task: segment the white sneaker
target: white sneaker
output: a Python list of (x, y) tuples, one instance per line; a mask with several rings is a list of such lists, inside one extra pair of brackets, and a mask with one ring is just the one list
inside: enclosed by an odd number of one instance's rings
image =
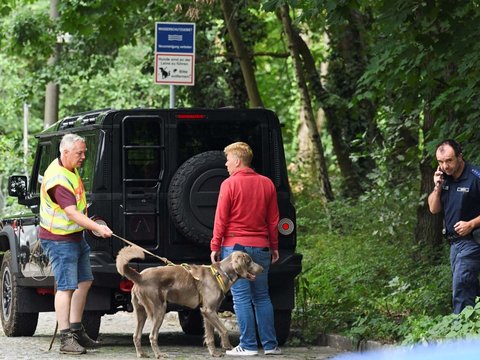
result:
[(253, 356), (258, 355), (258, 351), (256, 350), (248, 350), (244, 349), (239, 345), (237, 346), (231, 350), (227, 350), (226, 353), (226, 355), (237, 356)]
[(264, 350), (264, 354), (267, 355), (281, 355), (282, 353), (281, 349), (279, 347), (275, 347), (275, 348), (268, 350)]

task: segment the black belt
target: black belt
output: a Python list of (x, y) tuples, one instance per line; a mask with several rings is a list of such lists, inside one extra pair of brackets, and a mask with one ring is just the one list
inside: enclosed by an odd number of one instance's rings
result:
[(444, 236), (450, 244), (452, 244), (458, 241), (463, 239), (467, 240), (471, 240), (473, 239), (471, 234), (466, 235), (468, 236), (463, 236), (456, 234), (448, 234)]

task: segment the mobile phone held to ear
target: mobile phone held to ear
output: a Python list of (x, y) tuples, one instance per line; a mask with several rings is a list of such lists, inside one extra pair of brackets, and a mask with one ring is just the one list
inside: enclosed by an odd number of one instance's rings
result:
[(436, 171), (435, 176), (438, 176), (438, 172), (440, 172), (441, 173), (440, 178), (435, 184), (437, 186), (441, 186), (443, 182), (445, 179), (446, 173), (438, 166)]

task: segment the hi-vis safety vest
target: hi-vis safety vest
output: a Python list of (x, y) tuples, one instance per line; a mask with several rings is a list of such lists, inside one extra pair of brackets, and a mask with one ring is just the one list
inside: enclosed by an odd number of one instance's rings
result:
[(40, 199), (40, 226), (53, 234), (62, 235), (66, 235), (81, 231), (83, 228), (68, 218), (64, 210), (50, 198), (48, 191), (58, 184), (72, 192), (75, 197), (76, 201), (77, 210), (86, 215), (87, 211), (86, 195), (82, 181), (78, 173), (77, 169), (74, 169), (74, 173), (61, 166), (57, 158), (48, 166), (42, 181)]

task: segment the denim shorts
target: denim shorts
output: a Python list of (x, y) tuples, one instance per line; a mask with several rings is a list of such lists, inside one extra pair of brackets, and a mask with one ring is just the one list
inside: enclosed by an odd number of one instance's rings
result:
[(90, 247), (84, 239), (79, 242), (45, 240), (41, 239), (41, 244), (44, 251), (50, 261), (58, 290), (74, 290), (78, 288), (78, 283), (86, 281), (92, 281), (94, 278), (91, 270), (90, 257)]

